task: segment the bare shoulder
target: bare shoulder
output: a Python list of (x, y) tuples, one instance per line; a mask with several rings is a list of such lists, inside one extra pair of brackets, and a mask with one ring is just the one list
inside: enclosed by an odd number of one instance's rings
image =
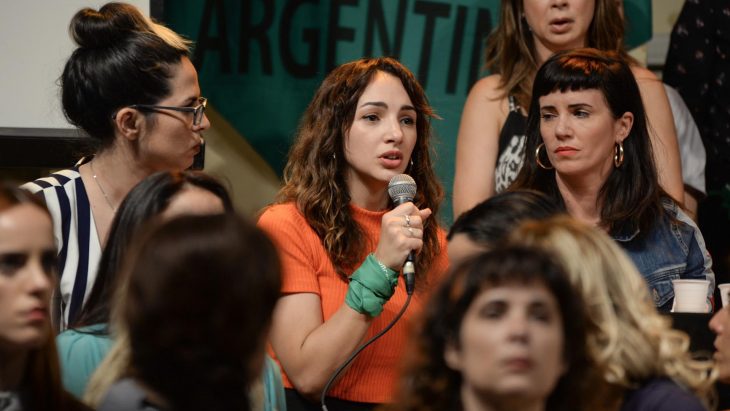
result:
[(639, 65), (632, 65), (631, 70), (637, 82), (645, 82), (643, 81), (655, 82), (661, 85), (661, 80), (651, 71), (644, 67)]
[[(470, 91), (464, 108), (465, 114), (468, 115), (470, 111), (474, 111), (482, 121), (495, 122), (501, 127), (509, 109), (506, 94), (502, 87), (500, 75), (495, 74), (483, 78), (476, 82)], [(482, 118), (485, 116), (490, 119)]]
[(498, 74), (492, 74), (477, 81), (472, 88), (469, 95), (477, 95), (488, 100), (499, 100), (504, 94), (501, 82), (501, 76)]
[(631, 69), (641, 93), (642, 98), (645, 102), (650, 101), (654, 106), (661, 103), (662, 101), (666, 101), (668, 106), (668, 99), (663, 82), (651, 71), (643, 67), (634, 64)]

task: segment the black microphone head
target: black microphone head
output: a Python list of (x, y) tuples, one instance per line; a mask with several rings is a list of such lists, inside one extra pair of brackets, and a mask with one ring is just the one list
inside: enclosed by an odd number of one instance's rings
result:
[(392, 201), (397, 205), (402, 204), (406, 202), (413, 201), (417, 191), (417, 186), (415, 180), (407, 174), (400, 174), (391, 178), (391, 179), (388, 185), (388, 193)]

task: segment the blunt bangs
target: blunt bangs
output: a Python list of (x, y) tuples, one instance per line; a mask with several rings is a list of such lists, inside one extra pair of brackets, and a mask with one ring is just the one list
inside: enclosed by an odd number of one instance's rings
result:
[(609, 63), (604, 60), (580, 58), (580, 59), (568, 57), (567, 58), (554, 60), (545, 64), (541, 67), (537, 76), (541, 80), (535, 83), (534, 94), (539, 97), (558, 91), (562, 92), (592, 89), (605, 90), (604, 84), (606, 77), (612, 75), (611, 70), (607, 67)]

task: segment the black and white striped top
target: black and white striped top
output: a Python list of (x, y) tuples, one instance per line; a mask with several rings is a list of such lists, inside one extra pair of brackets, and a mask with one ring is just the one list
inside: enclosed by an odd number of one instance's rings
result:
[(74, 321), (93, 286), (101, 253), (101, 247), (86, 190), (77, 167), (59, 171), (48, 176), (25, 184), (21, 187), (35, 194), (43, 196), (53, 219), (55, 241), (58, 250), (60, 281), (60, 307), (57, 312), (62, 313), (59, 323), (61, 331)]

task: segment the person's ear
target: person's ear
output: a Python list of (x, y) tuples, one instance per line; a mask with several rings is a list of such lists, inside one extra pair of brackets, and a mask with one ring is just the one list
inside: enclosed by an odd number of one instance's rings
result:
[(119, 110), (114, 118), (115, 128), (116, 132), (126, 139), (132, 141), (136, 140), (139, 138), (143, 124), (146, 120), (143, 114), (138, 110), (126, 107)]
[(631, 130), (633, 125), (634, 117), (633, 113), (629, 112), (625, 112), (625, 113), (615, 121), (617, 126), (616, 131), (616, 143), (620, 143), (624, 141), (628, 136)]
[(447, 366), (453, 370), (457, 371), (461, 371), (461, 357), (460, 352), (457, 346), (452, 342), (447, 342), (444, 351), (444, 360)]

